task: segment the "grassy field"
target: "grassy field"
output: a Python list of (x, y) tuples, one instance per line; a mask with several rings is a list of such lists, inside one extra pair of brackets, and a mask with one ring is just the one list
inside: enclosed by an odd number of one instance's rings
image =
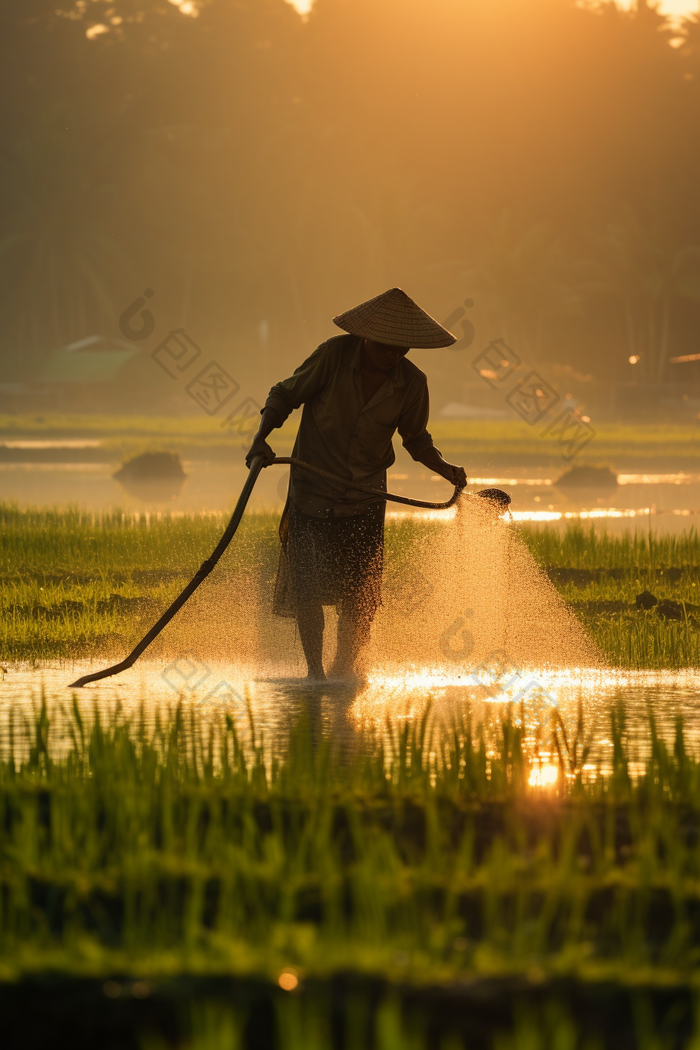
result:
[[(682, 1045), (652, 1041), (653, 1027), (638, 1002), (640, 994), (689, 997), (695, 988), (700, 937), (700, 762), (686, 751), (682, 722), (669, 748), (650, 723), (651, 755), (637, 780), (629, 779), (624, 710), (612, 711), (613, 768), (609, 776), (583, 779), (585, 725), (571, 741), (553, 719), (547, 748), (561, 753), (559, 780), (546, 790), (529, 786), (539, 757), (512, 716), (505, 712), (499, 741), (488, 752), (479, 726), (458, 722), (436, 747), (426, 722), (394, 728), (389, 745), (368, 737), (361, 748), (344, 749), (315, 735), (312, 721), (301, 717), (269, 760), (259, 741), (243, 746), (231, 719), (203, 724), (184, 709), (160, 713), (155, 721), (98, 718), (86, 704), (52, 724), (44, 707), (29, 721), (16, 713), (5, 727), (0, 774), (0, 981), (21, 983), (46, 973), (101, 983), (108, 998), (165, 994), (170, 981), (254, 981), (273, 990), (285, 1031), (275, 1046), (362, 1047), (362, 1024), (372, 1024), (379, 1037), (363, 1043), (392, 1050), (462, 1046), (470, 1012), (449, 1010), (436, 990), (442, 987), (458, 998), (477, 987), (501, 1002), (502, 1025), (517, 997), (565, 988), (606, 988), (607, 1002), (625, 1019), (636, 995), (639, 1047)], [(561, 1050), (579, 1045), (574, 1019), (560, 1015), (547, 1023), (516, 1014), (516, 1032), (476, 1045)], [(199, 996), (195, 1021), (202, 1047), (239, 1046), (247, 1010), (219, 1004), (207, 1020)], [(333, 981), (341, 981), (346, 1037), (340, 1044), (327, 1033)], [(403, 1019), (398, 1000), (411, 1001), (424, 1012)], [(213, 1040), (216, 1024), (233, 1031), (229, 1042)], [(621, 1046), (612, 1025), (601, 1045)], [(441, 1043), (427, 1037), (437, 1022)], [(692, 1020), (677, 1009), (675, 1025)], [(148, 1035), (145, 1047), (164, 1045)]]
[[(270, 997), (269, 1006), (277, 1037), (277, 1050), (361, 1050), (472, 1050), (601, 1050), (605, 1047), (623, 1050), (627, 1048), (697, 1050), (700, 1026), (687, 1022), (692, 1013), (692, 1004), (675, 1002), (676, 1017), (669, 1022), (668, 1016), (656, 1019), (653, 1001), (642, 993), (630, 998), (630, 1004), (616, 1002), (617, 1014), (603, 1010), (600, 999), (590, 1002), (596, 1020), (582, 1025), (581, 1017), (556, 995), (532, 1003), (523, 996), (516, 997), (510, 1014), (510, 1004), (501, 1003), (500, 1016), (492, 1021), (490, 1037), (483, 1032), (484, 1019), (479, 1016), (479, 1004), (469, 1001), (462, 1003), (462, 1019), (453, 1019), (457, 1004), (439, 1024), (433, 1012), (412, 1002), (406, 1005), (397, 994), (387, 993), (377, 1001), (354, 993), (345, 1000), (318, 993), (296, 998), (282, 994)], [(177, 1047), (193, 1047), (197, 1050), (216, 1050), (251, 1046), (250, 1030), (260, 1022), (251, 1009), (225, 1001), (208, 999), (189, 1005), (186, 1031)], [(149, 1034), (142, 1041), (143, 1050), (164, 1050), (164, 1041)]]
[[(214, 419), (202, 414), (178, 417), (47, 414), (43, 415), (0, 415), (0, 443), (27, 440), (53, 441), (70, 440), (100, 441), (99, 448), (41, 450), (41, 458), (86, 462), (118, 462), (129, 456), (148, 450), (167, 450), (179, 453), (184, 458), (213, 459), (241, 458), (241, 445), (246, 436), (221, 425), (225, 417)], [(275, 433), (277, 452), (288, 455), (291, 451), (297, 427), (296, 421), (291, 421)], [(34, 450), (0, 449), (3, 459), (30, 460), (37, 457)]]
[[(221, 426), (221, 421), (201, 415), (174, 417), (45, 414), (19, 415), (0, 414), (0, 442), (21, 440), (99, 439), (101, 448), (80, 450), (81, 462), (92, 459), (114, 461), (147, 449), (167, 449), (189, 458), (227, 458), (240, 455), (241, 434)], [(535, 463), (564, 470), (567, 466), (554, 439), (539, 437), (544, 425), (531, 427), (517, 419), (501, 421), (449, 421), (433, 418), (430, 425), (431, 432), (446, 458), (466, 463), (468, 472), (477, 465), (498, 464), (515, 466)], [(596, 436), (575, 462), (608, 463), (617, 469), (642, 469), (648, 464), (660, 469), (697, 471), (700, 463), (700, 425), (630, 425), (596, 424)], [(289, 455), (299, 421), (296, 415), (273, 434), (272, 443), (278, 453)], [(13, 450), (0, 450), (5, 458), (31, 455)], [(56, 458), (76, 455), (75, 450), (55, 450)]]
[[(218, 516), (127, 516), (117, 513), (94, 516), (80, 511), (26, 511), (0, 506), (0, 660), (84, 656), (105, 648), (116, 651), (137, 639), (182, 588), (216, 544), (226, 520)], [(700, 540), (693, 530), (678, 537), (654, 537), (644, 533), (613, 538), (573, 525), (566, 529), (527, 527), (519, 530), (539, 563), (616, 667), (647, 668), (700, 667)], [(278, 549), (277, 518), (272, 514), (245, 517), (225, 563), (228, 574), (244, 574), (250, 565), (270, 579), (274, 573)], [(387, 545), (388, 555), (408, 548), (429, 529), (441, 527), (432, 523), (388, 522)], [(636, 608), (636, 596), (645, 591), (652, 593), (658, 604), (647, 610)]]
[[(107, 646), (115, 649), (138, 637), (141, 622), (149, 626), (177, 594), (216, 545), (226, 523), (220, 515), (185, 517), (128, 517), (118, 512), (95, 517), (81, 511), (21, 511), (0, 505), (0, 658), (7, 660), (85, 655)], [(276, 523), (273, 517), (249, 516), (244, 521), (228, 559), (228, 572), (243, 571), (252, 548), (259, 562), (267, 557), (271, 572), (276, 556)]]
[[(700, 667), (700, 538), (694, 529), (680, 535), (656, 535), (642, 532), (613, 537), (573, 524), (564, 531), (549, 527), (524, 529), (522, 534), (538, 562), (596, 640), (613, 665), (632, 668)], [(637, 606), (636, 597), (645, 592), (654, 596), (658, 603), (646, 610)]]
[[(49, 1045), (61, 1016), (81, 1017), (92, 1035), (69, 1031), (71, 1050), (93, 1047), (100, 1024), (123, 1050), (364, 1050), (699, 1050), (697, 979), (700, 955), (700, 765), (680, 721), (670, 744), (648, 723), (650, 755), (642, 769), (631, 749), (622, 707), (611, 711), (612, 771), (593, 776), (582, 718), (573, 739), (553, 712), (538, 741), (524, 735), (518, 712), (505, 710), (495, 738), (465, 718), (433, 737), (428, 723), (401, 722), (380, 739), (367, 734), (350, 744), (323, 740), (311, 699), (304, 714), (274, 746), (230, 719), (200, 716), (184, 706), (134, 718), (100, 715), (86, 703), (71, 710), (2, 711), (0, 721), (0, 1011), (24, 1042), (37, 1025), (36, 1046)], [(3, 660), (85, 655), (109, 645), (123, 652), (155, 618), (214, 547), (225, 518), (26, 511), (0, 506), (1, 650)], [(647, 667), (698, 666), (699, 540), (695, 532), (673, 537), (602, 535), (575, 526), (519, 530), (541, 566), (616, 664)], [(276, 517), (250, 515), (231, 550), (227, 573), (273, 573), (278, 546)], [(387, 526), (388, 553), (402, 556), (434, 523), (402, 521)], [(558, 780), (538, 788), (538, 767), (558, 755)], [(638, 610), (635, 598), (651, 591), (658, 605)], [(44, 1005), (32, 1018), (38, 989)]]

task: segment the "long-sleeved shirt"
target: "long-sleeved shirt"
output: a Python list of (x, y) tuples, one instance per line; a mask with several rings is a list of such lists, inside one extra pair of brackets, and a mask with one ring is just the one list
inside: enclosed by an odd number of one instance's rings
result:
[[(392, 439), (397, 429), (407, 451), (416, 460), (434, 444), (427, 430), (429, 399), (426, 375), (405, 357), (395, 366), (385, 382), (368, 402), (364, 401), (360, 371), (362, 339), (351, 335), (340, 335), (327, 340), (288, 378), (272, 387), (266, 403), (284, 421), (295, 408), (305, 405), (293, 452), (293, 456), (348, 480), (352, 480), (386, 491), (386, 469), (395, 461)], [(360, 513), (377, 499), (367, 494), (343, 488), (294, 466), (291, 472), (289, 497), (294, 506), (304, 513), (319, 517), (342, 516)]]

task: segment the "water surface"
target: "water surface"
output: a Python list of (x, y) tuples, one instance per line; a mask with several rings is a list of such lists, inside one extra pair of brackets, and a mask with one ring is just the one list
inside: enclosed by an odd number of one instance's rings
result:
[(553, 717), (573, 743), (580, 710), (583, 715), (585, 740), (591, 745), (585, 776), (592, 777), (609, 770), (612, 752), (611, 713), (624, 704), (626, 724), (625, 736), (633, 761), (633, 774), (649, 753), (649, 719), (652, 714), (659, 732), (671, 746), (679, 716), (684, 721), (688, 749), (700, 754), (700, 671), (646, 672), (573, 669), (567, 670), (523, 669), (517, 678), (490, 678), (481, 670), (469, 675), (438, 666), (404, 675), (370, 672), (365, 682), (310, 685), (302, 678), (259, 677), (243, 666), (180, 660), (169, 664), (146, 660), (120, 675), (76, 691), (69, 684), (98, 665), (91, 663), (47, 663), (40, 667), (9, 665), (0, 681), (0, 725), (6, 742), (10, 716), (20, 720), (38, 710), (45, 697), (59, 739), (74, 696), (87, 716), (97, 707), (105, 716), (118, 711), (125, 716), (143, 716), (151, 727), (158, 711), (173, 710), (181, 700), (201, 724), (229, 713), (243, 739), (250, 739), (251, 720), (258, 738), (283, 749), (286, 734), (300, 718), (311, 718), (322, 737), (363, 746), (371, 738), (383, 737), (388, 746), (396, 729), (411, 723), (418, 727), (427, 712), (432, 751), (457, 727), (463, 732), (470, 719), (473, 733), (482, 723), (491, 749), (498, 748), (501, 722), (509, 713), (524, 730), (529, 752), (538, 756), (544, 781), (558, 760), (550, 742)]
[[(618, 486), (607, 489), (576, 489), (559, 487), (552, 469), (529, 467), (470, 476), (470, 491), (496, 486), (510, 491), (515, 520), (565, 523), (578, 520), (606, 526), (610, 530), (642, 528), (678, 532), (696, 523), (700, 511), (700, 475), (687, 473), (620, 474)], [(184, 462), (186, 481), (173, 493), (154, 490), (128, 491), (113, 476), (115, 467), (107, 463), (84, 463), (0, 462), (0, 500), (24, 506), (53, 507), (76, 506), (96, 513), (118, 507), (136, 513), (140, 511), (190, 513), (205, 511), (230, 512), (248, 474), (242, 461), (226, 463), (197, 460)], [(451, 488), (443, 479), (426, 471), (401, 452), (389, 476), (389, 490), (399, 495), (437, 502), (449, 499)], [(249, 505), (251, 512), (281, 511), (286, 497), (288, 467), (272, 467), (262, 472)]]

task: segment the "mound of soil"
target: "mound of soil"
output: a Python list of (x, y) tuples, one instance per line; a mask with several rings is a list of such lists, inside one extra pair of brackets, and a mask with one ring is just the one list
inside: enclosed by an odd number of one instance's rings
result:
[(606, 579), (622, 580), (639, 571), (635, 568), (629, 569), (618, 567), (601, 568), (591, 569), (561, 566), (546, 566), (545, 571), (553, 583), (558, 584), (574, 583), (577, 587), (582, 588), (593, 582)]
[(554, 483), (558, 486), (571, 487), (604, 488), (616, 487), (618, 483), (616, 474), (607, 466), (598, 467), (587, 465), (571, 467)]
[(682, 620), (686, 618), (687, 613), (696, 613), (700, 610), (700, 606), (689, 602), (679, 602), (669, 598), (658, 599), (650, 591), (646, 590), (640, 594), (636, 596), (635, 606), (637, 610), (649, 611), (654, 608), (658, 615), (665, 619)]
[(660, 600), (656, 607), (656, 613), (666, 619), (683, 620), (685, 616), (683, 604), (667, 598)]
[(646, 590), (636, 596), (635, 603), (636, 608), (642, 610), (648, 610), (658, 605), (658, 599), (650, 591)]
[(186, 476), (179, 455), (171, 452), (146, 452), (135, 456), (125, 462), (112, 477), (123, 482), (169, 481), (174, 480), (183, 481)]
[(146, 452), (128, 459), (113, 476), (126, 490), (129, 494), (143, 500), (168, 501), (178, 496), (187, 477), (178, 454), (171, 452)]

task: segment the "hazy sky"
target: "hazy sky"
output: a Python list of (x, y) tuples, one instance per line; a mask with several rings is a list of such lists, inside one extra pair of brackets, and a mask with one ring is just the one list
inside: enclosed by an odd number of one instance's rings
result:
[(286, 0), (290, 3), (298, 10), (300, 14), (305, 14), (309, 12), (313, 4), (313, 0)]
[(671, 14), (688, 15), (698, 11), (698, 5), (697, 0), (663, 0), (660, 6), (663, 11)]
[[(690, 15), (698, 10), (698, 4), (697, 0), (662, 0), (658, 5), (661, 11), (676, 16)], [(619, 6), (630, 7), (634, 6), (634, 0), (623, 0)]]
[[(698, 10), (698, 0), (660, 0), (659, 5), (662, 12), (678, 16), (692, 14)], [(309, 12), (313, 4), (313, 0), (288, 0), (301, 14), (305, 14)], [(618, 0), (620, 6), (627, 7), (633, 7), (635, 0)]]

